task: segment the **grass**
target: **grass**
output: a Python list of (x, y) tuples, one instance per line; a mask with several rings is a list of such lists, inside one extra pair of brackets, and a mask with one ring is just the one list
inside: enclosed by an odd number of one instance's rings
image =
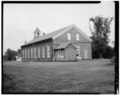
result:
[(23, 62), (7, 62), (3, 63), (3, 93), (95, 93), (110, 94), (114, 93), (114, 65), (108, 65), (106, 64), (110, 64), (110, 60), (92, 60), (94, 61), (68, 62)]

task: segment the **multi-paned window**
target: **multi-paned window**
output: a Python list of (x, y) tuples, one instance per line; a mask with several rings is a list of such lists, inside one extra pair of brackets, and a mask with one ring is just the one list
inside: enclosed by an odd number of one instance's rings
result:
[(77, 40), (81, 39), (79, 38), (79, 34), (76, 34), (76, 40)]
[(45, 47), (42, 47), (42, 56), (44, 59), (45, 55)]
[(38, 58), (40, 58), (40, 47), (38, 47)]
[(36, 48), (34, 48), (34, 58), (36, 58)]
[(47, 45), (47, 56), (49, 59), (50, 55), (50, 47), (51, 46)]
[(67, 33), (67, 39), (70, 40), (71, 40), (71, 33)]

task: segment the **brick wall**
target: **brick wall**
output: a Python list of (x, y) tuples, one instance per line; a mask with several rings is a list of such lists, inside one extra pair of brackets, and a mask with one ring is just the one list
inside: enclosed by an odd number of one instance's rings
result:
[[(53, 45), (52, 45), (52, 39), (46, 40), (47, 41), (38, 42), (30, 45), (32, 45), (24, 46), (24, 47), (22, 47), (22, 52), (23, 50), (27, 50), (27, 58), (23, 58), (23, 55), (22, 55), (22, 59), (23, 61), (52, 61), (53, 58)], [(47, 46), (49, 46), (50, 47), (50, 56), (49, 57), (47, 56)], [(40, 48), (40, 58), (38, 57), (38, 47)], [(43, 58), (43, 52), (42, 52), (43, 50), (42, 50), (42, 47), (44, 47), (44, 50), (45, 51), (44, 54), (45, 54), (45, 57)], [(36, 48), (36, 59), (34, 55), (34, 48)], [(31, 48), (32, 48), (32, 52), (33, 52), (33, 58), (31, 58)], [(28, 50), (29, 50), (29, 55), (28, 55)], [(28, 56), (30, 57), (28, 58)], [(24, 56), (26, 56), (24, 55)], [(24, 53), (25, 54), (25, 53)]]

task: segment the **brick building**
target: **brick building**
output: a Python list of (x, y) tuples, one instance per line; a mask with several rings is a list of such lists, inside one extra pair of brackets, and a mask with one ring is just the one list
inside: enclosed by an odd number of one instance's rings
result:
[(41, 35), (39, 34), (41, 34), (38, 28), (35, 30), (34, 34), (34, 38), (30, 41), (21, 46), (22, 52), (22, 60), (25, 61), (74, 61), (79, 60), (83, 58), (84, 59), (91, 59), (92, 57), (91, 50), (91, 46), (92, 40), (85, 34), (75, 25), (70, 25), (70, 26), (63, 28), (47, 34)]

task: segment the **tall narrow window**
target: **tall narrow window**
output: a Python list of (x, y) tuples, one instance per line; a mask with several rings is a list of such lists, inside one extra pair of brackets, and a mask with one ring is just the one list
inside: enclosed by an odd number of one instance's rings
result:
[(29, 48), (28, 50), (28, 59), (29, 57)]
[(44, 59), (45, 55), (45, 49), (46, 48), (42, 47), (42, 56)]
[(36, 58), (36, 48), (34, 48), (34, 58)]
[(60, 50), (58, 50), (58, 57), (60, 57)]
[(47, 57), (50, 57), (50, 46), (47, 46)]
[(67, 39), (70, 40), (71, 40), (71, 34), (69, 33), (67, 33)]
[(23, 59), (25, 54), (24, 51), (23, 49), (23, 51)]
[(76, 40), (79, 40), (79, 34), (76, 34)]
[(33, 58), (33, 51), (31, 47), (31, 58)]
[(38, 47), (38, 58), (40, 58), (40, 47)]
[(26, 58), (26, 51), (24, 49), (24, 58)]
[(25, 58), (27, 58), (27, 48), (25, 51)]
[(29, 58), (31, 58), (31, 49), (29, 49)]

